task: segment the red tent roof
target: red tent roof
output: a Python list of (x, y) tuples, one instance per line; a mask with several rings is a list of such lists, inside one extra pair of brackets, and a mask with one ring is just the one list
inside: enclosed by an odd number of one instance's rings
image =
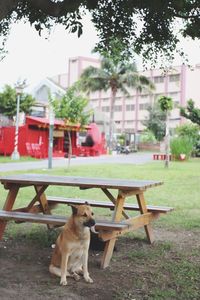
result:
[[(31, 123), (35, 125), (49, 125), (49, 119), (47, 118), (36, 117), (30, 116), (26, 116), (26, 124), (28, 120), (29, 125)], [(82, 126), (79, 124), (68, 124), (62, 120), (56, 119), (54, 121), (54, 126), (60, 126), (65, 128), (68, 127), (75, 128), (90, 129), (90, 126)]]

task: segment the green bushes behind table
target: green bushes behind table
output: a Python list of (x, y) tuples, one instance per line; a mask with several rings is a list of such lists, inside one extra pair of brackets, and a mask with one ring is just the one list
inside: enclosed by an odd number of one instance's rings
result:
[(199, 126), (196, 124), (190, 123), (187, 123), (180, 125), (176, 127), (175, 132), (176, 133), (178, 137), (185, 137), (190, 139), (190, 140), (193, 144), (192, 156), (196, 156), (199, 157), (200, 155), (200, 141)]
[(190, 157), (193, 149), (193, 143), (191, 139), (187, 137), (176, 137), (172, 139), (170, 145), (171, 149), (171, 153), (176, 160), (180, 159), (180, 155), (183, 154), (185, 154), (187, 160)]

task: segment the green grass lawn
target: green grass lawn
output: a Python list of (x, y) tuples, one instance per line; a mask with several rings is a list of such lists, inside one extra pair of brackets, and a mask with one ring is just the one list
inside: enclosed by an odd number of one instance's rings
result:
[(28, 156), (21, 156), (19, 160), (13, 160), (12, 161), (11, 156), (0, 156), (0, 163), (9, 163), (14, 162), (19, 163), (25, 161), (33, 161), (38, 159)]
[[(153, 180), (159, 180), (164, 182), (164, 184), (150, 189), (145, 193), (145, 197), (148, 204), (174, 207), (174, 211), (162, 216), (155, 222), (153, 227), (162, 233), (162, 239), (157, 241), (151, 245), (147, 245), (144, 240), (145, 235), (143, 230), (120, 238), (121, 248), (115, 253), (111, 263), (113, 267), (102, 271), (114, 278), (125, 278), (125, 281), (120, 283), (119, 287), (116, 287), (113, 295), (113, 299), (120, 300), (142, 299), (157, 300), (173, 300), (171, 299), (184, 300), (199, 299), (200, 292), (199, 288), (200, 284), (199, 268), (200, 268), (198, 240), (200, 225), (200, 159), (191, 159), (190, 161), (184, 162), (171, 162), (169, 169), (164, 168), (164, 162), (155, 162), (143, 165), (129, 165), (115, 164), (79, 166), (67, 168), (67, 166), (49, 170), (39, 170), (29, 171), (29, 173), (45, 173), (55, 175), (72, 176), (79, 176), (134, 179)], [(7, 229), (6, 236), (26, 244), (28, 239), (40, 247), (50, 247), (51, 243), (54, 242), (57, 234), (55, 231), (47, 231), (45, 226), (35, 224), (17, 225), (11, 222)], [(107, 200), (106, 196), (98, 189), (79, 190), (78, 188), (50, 187), (47, 194), (52, 195), (71, 197), (79, 197), (87, 199)], [(24, 206), (33, 198), (33, 190), (30, 188), (25, 188), (21, 191), (17, 201), (17, 207)], [(95, 213), (96, 217), (110, 217), (112, 212), (104, 209), (95, 209)], [(0, 185), (0, 209), (3, 205), (7, 191)], [(56, 213), (64, 214), (69, 213), (69, 207), (60, 205), (56, 210)], [(175, 241), (164, 237), (167, 231), (175, 236)], [(136, 201), (134, 197), (129, 197), (128, 202)], [(187, 241), (187, 236), (193, 236), (193, 240)], [(105, 288), (109, 288), (109, 280), (107, 286), (105, 281)], [(186, 240), (182, 240), (182, 236), (186, 237)], [(97, 274), (101, 276), (101, 271)], [(1, 173), (2, 176), (7, 173)]]
[[(200, 159), (193, 159), (187, 162), (171, 162), (169, 169), (164, 168), (163, 162), (156, 162), (143, 165), (135, 165), (121, 164), (117, 165), (113, 164), (99, 165), (77, 166), (71, 167), (68, 170), (67, 167), (48, 170), (34, 170), (33, 173), (46, 173), (54, 175), (75, 176), (103, 177), (112, 178), (141, 179), (152, 180), (159, 180), (165, 183), (161, 186), (155, 187), (147, 190), (145, 197), (148, 204), (157, 205), (170, 206), (174, 208), (174, 211), (163, 216), (155, 223), (161, 226), (167, 226), (173, 228), (180, 228), (189, 229), (200, 228), (200, 170)], [(89, 199), (107, 200), (106, 196), (98, 189), (96, 189), (81, 191), (77, 188), (65, 187), (50, 187), (46, 193), (50, 195), (73, 197), (79, 197)], [(25, 206), (28, 200), (30, 200), (32, 195), (31, 188), (26, 188), (21, 191), (17, 201), (17, 206)], [(0, 202), (0, 207), (2, 207), (7, 191), (1, 185), (0, 190), (1, 197)], [(97, 214), (110, 215), (110, 210), (95, 209)], [(133, 197), (128, 198), (128, 202), (135, 201), (134, 195)], [(58, 213), (63, 211), (63, 207), (59, 206)]]

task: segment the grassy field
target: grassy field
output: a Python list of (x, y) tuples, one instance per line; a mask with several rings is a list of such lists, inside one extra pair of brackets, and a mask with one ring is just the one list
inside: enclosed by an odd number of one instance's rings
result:
[(9, 163), (14, 162), (19, 163), (25, 161), (34, 161), (38, 159), (28, 156), (21, 156), (19, 160), (13, 160), (12, 161), (11, 156), (0, 156), (0, 163)]
[[(113, 178), (139, 179), (154, 180), (159, 180), (164, 182), (164, 185), (147, 190), (145, 197), (148, 204), (170, 206), (174, 208), (174, 211), (159, 219), (158, 224), (167, 226), (173, 228), (182, 228), (187, 229), (200, 228), (200, 202), (199, 198), (200, 192), (200, 159), (194, 159), (187, 162), (171, 162), (169, 169), (164, 168), (163, 163), (159, 162), (142, 165), (98, 165), (79, 166), (67, 168), (58, 168), (51, 170), (34, 170), (33, 173), (45, 173), (68, 176), (72, 175), (77, 176), (102, 177)], [(97, 189), (81, 191), (77, 188), (76, 189), (61, 187), (50, 187), (47, 194), (61, 196), (65, 195), (68, 197), (79, 197), (89, 199), (107, 200), (105, 195), (101, 191)], [(31, 196), (31, 189), (26, 187), (21, 193), (17, 201), (17, 206), (24, 206)], [(0, 207), (2, 207), (6, 194), (6, 192), (1, 185), (0, 190), (1, 197), (0, 202)], [(97, 209), (96, 211), (98, 215), (104, 214), (110, 215), (110, 211)], [(135, 198), (128, 198), (128, 202), (135, 201)], [(59, 207), (58, 212), (63, 212), (63, 207)]]
[[(150, 189), (144, 194), (148, 204), (168, 206), (174, 207), (174, 211), (162, 216), (155, 222), (153, 227), (160, 235), (152, 246), (146, 244), (143, 230), (126, 236), (119, 239), (119, 250), (115, 254), (112, 260), (112, 268), (108, 268), (104, 273), (100, 272), (95, 265), (91, 271), (96, 276), (96, 290), (102, 285), (104, 290), (113, 290), (112, 298), (102, 297), (102, 290), (98, 299), (104, 299), (129, 300), (133, 299), (142, 300), (170, 300), (174, 299), (183, 300), (200, 300), (200, 264), (199, 253), (200, 237), (199, 233), (200, 223), (200, 159), (192, 159), (186, 162), (171, 162), (169, 169), (165, 169), (163, 162), (155, 162), (143, 165), (93, 165), (47, 170), (33, 170), (25, 173), (46, 173), (54, 175), (99, 177), (156, 180), (164, 181), (163, 185)], [(27, 239), (37, 247), (49, 247), (55, 240), (56, 233), (51, 231), (48, 234), (46, 228), (39, 225), (18, 225), (10, 223), (7, 230), (6, 238), (12, 237), (13, 241), (17, 240), (23, 245), (27, 245)], [(97, 189), (81, 191), (73, 188), (50, 187), (47, 194), (52, 195), (72, 197), (79, 197), (89, 199), (107, 200), (103, 192)], [(20, 192), (17, 202), (17, 206), (25, 206), (33, 194), (29, 187)], [(104, 209), (95, 209), (96, 218), (109, 217), (112, 212)], [(0, 185), (0, 207), (2, 207), (7, 192)], [(59, 206), (56, 213), (65, 214), (70, 209), (66, 206)], [(87, 293), (93, 293), (92, 288), (83, 286)], [(135, 201), (134, 197), (129, 197), (128, 202)], [(8, 276), (4, 274), (5, 280), (11, 276), (8, 272)], [(69, 286), (68, 290), (72, 292), (74, 288)], [(49, 288), (49, 278), (46, 284)], [(39, 286), (42, 290), (44, 286)]]

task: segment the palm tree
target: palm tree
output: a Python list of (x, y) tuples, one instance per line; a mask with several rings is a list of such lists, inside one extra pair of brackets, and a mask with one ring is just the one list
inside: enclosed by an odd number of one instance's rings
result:
[(102, 90), (106, 91), (110, 89), (111, 91), (110, 116), (108, 146), (112, 148), (113, 136), (113, 129), (114, 113), (114, 109), (117, 91), (121, 91), (125, 95), (129, 95), (128, 88), (135, 88), (140, 92), (145, 89), (149, 91), (155, 88), (154, 87), (153, 83), (146, 77), (138, 73), (135, 62), (126, 61), (128, 62), (120, 61), (115, 61), (109, 58), (103, 58), (101, 62), (100, 68), (96, 68), (92, 66), (85, 69), (82, 74), (80, 79), (81, 85), (82, 90), (88, 92), (93, 92)]

